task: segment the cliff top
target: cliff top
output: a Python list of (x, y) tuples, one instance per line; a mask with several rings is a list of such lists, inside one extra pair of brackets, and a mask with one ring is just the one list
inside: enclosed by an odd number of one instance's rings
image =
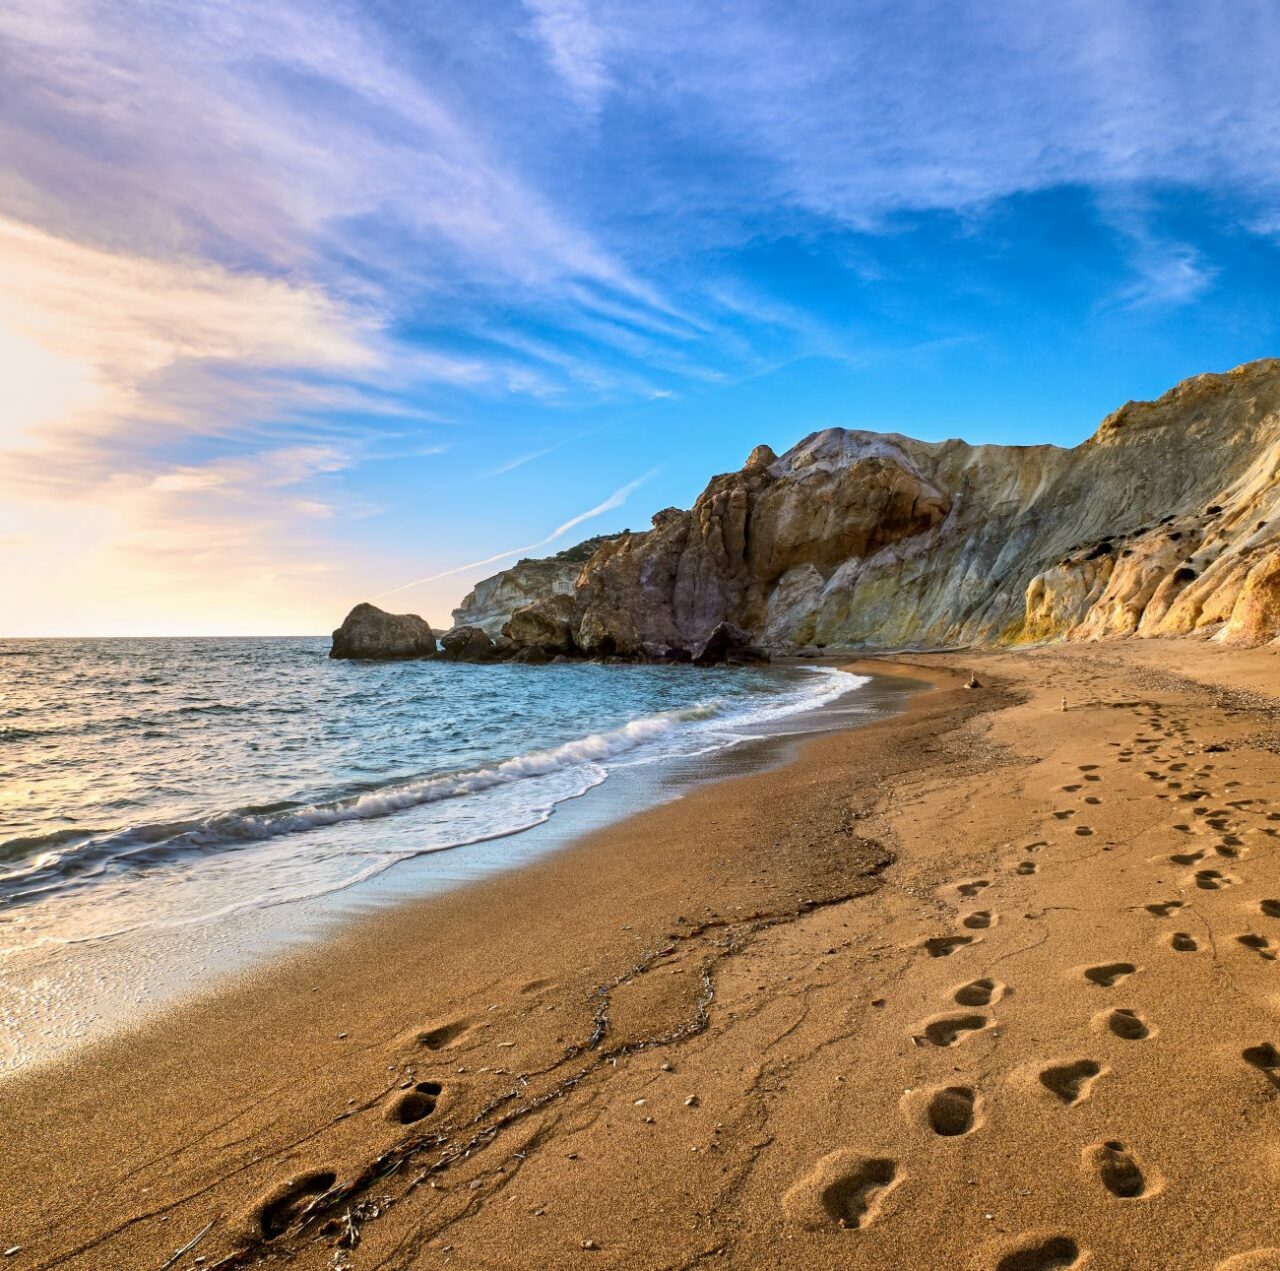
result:
[(1106, 417), (1089, 440), (1100, 445), (1116, 441), (1120, 433), (1169, 423), (1184, 425), (1194, 422), (1191, 413), (1198, 408), (1210, 408), (1229, 394), (1269, 394), (1280, 397), (1280, 358), (1264, 358), (1244, 363), (1224, 373), (1201, 373), (1179, 382), (1156, 399), (1148, 401), (1129, 401)]

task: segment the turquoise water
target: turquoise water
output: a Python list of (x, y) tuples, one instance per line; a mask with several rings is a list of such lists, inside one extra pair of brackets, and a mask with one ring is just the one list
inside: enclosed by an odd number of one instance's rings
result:
[(562, 806), (627, 767), (713, 755), (856, 688), (865, 681), (829, 668), (722, 668), (574, 664), (545, 667), (452, 665), (430, 662), (367, 664), (330, 661), (325, 639), (0, 641), (0, 953), (102, 941), (115, 936), (217, 921), (233, 913), (326, 895), (368, 880), (412, 858), (509, 836), (545, 822)]

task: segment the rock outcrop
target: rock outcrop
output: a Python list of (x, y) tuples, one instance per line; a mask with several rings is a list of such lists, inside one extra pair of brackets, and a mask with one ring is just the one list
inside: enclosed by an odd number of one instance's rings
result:
[(699, 648), (693, 652), (691, 659), (696, 666), (709, 666), (729, 662), (747, 662), (768, 660), (764, 651), (753, 645), (750, 633), (728, 622), (722, 622), (716, 626)]
[(361, 603), (354, 607), (338, 629), (333, 632), (329, 657), (341, 659), (387, 660), (436, 657), (436, 639), (430, 627), (421, 617), (411, 614), (390, 614), (369, 603)]
[(551, 655), (573, 653), (577, 648), (576, 639), (577, 611), (572, 595), (557, 592), (536, 603), (527, 605), (515, 611), (503, 627), (502, 634), (517, 645), (539, 647)]
[(526, 602), (507, 622), (514, 643), (558, 651), (654, 658), (690, 655), (724, 622), (777, 650), (805, 647), (925, 648), (1203, 632), (1225, 641), (1257, 643), (1280, 636), (1280, 361), (1270, 359), (1187, 380), (1154, 402), (1128, 404), (1105, 419), (1093, 437), (1075, 448), (972, 446), (960, 440), (929, 444), (901, 436), (832, 429), (809, 436), (780, 458), (758, 446), (740, 472), (714, 478), (689, 512), (668, 508), (654, 517), (652, 529), (607, 540), (584, 562), (572, 589)]
[(493, 639), (482, 628), (475, 626), (463, 626), (450, 629), (440, 639), (442, 659), (454, 661), (482, 662), (495, 660), (499, 655), (499, 650)]
[(550, 557), (522, 559), (517, 564), (478, 583), (452, 614), (455, 628), (472, 626), (481, 628), (495, 639), (517, 609), (554, 595), (572, 593), (583, 565), (599, 547), (611, 541), (614, 536), (597, 536)]

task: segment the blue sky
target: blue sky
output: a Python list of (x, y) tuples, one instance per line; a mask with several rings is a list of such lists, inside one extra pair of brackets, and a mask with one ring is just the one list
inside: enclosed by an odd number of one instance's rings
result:
[(371, 595), (440, 623), (468, 585), (537, 543), (550, 550), (691, 501), (712, 473), (737, 467), (758, 441), (781, 450), (816, 428), (840, 425), (991, 442), (1075, 444), (1124, 399), (1154, 396), (1184, 376), (1280, 352), (1280, 10), (1266, 3), (981, 3), (931, 4), (489, 0), (481, 5), (202, 0), (169, 3), (12, 0), (0, 11), (0, 358), (8, 384), (0, 410), (0, 562), (7, 593), (0, 634), (322, 632)]

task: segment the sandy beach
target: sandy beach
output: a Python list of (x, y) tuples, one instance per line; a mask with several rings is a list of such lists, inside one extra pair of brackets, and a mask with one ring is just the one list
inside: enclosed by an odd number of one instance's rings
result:
[(1183, 639), (1049, 647), (1021, 653), (914, 656), (873, 666), (929, 683), (899, 718), (813, 740), (787, 767), (698, 788), (517, 871), (364, 921), (319, 948), (72, 1058), (0, 1084), (0, 1251), (12, 1268), (302, 1268), (803, 1267), (1262, 1271), (1280, 1266), (1280, 1218), (1272, 1201), (1280, 1066), (1280, 765), (1280, 664), (1273, 650), (1231, 651)]

